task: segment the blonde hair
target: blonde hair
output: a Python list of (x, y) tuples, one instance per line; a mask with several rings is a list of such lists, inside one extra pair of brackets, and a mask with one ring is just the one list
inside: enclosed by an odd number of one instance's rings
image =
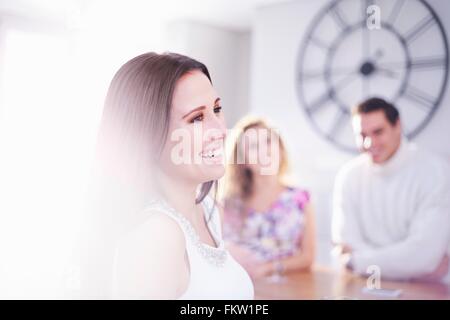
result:
[(286, 181), (287, 174), (289, 173), (288, 155), (284, 144), (279, 134), (273, 131), (273, 127), (269, 126), (266, 120), (260, 117), (246, 116), (237, 123), (233, 129), (227, 140), (227, 154), (229, 155), (226, 173), (219, 184), (220, 196), (222, 200), (236, 198), (244, 201), (253, 194), (253, 173), (249, 171), (245, 164), (241, 164), (237, 161), (238, 157), (238, 153), (243, 136), (248, 129), (259, 127), (269, 130), (271, 130), (279, 142), (280, 162), (277, 175), (280, 181)]

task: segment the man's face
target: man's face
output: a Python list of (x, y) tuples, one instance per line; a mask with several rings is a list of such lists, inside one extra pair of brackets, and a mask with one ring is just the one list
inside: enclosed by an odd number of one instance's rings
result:
[(363, 152), (366, 152), (370, 155), (373, 162), (379, 164), (383, 163), (390, 159), (396, 152), (401, 142), (401, 125), (399, 120), (393, 125), (390, 123), (385, 115), (383, 110), (379, 110), (363, 114), (358, 114), (353, 117), (352, 122), (358, 148)]

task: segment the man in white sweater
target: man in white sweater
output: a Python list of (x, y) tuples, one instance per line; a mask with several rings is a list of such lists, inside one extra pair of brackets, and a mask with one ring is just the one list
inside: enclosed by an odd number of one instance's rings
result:
[(336, 178), (333, 205), (333, 240), (340, 248), (347, 267), (357, 273), (365, 275), (370, 266), (378, 266), (383, 278), (403, 280), (419, 279), (424, 280), (440, 280), (447, 274), (449, 265), (448, 250), (450, 235), (450, 181), (448, 164), (442, 159), (416, 147), (402, 136), (402, 127), (397, 108), (382, 99), (372, 98), (358, 105), (353, 112), (353, 126), (362, 154), (348, 163), (341, 169)]

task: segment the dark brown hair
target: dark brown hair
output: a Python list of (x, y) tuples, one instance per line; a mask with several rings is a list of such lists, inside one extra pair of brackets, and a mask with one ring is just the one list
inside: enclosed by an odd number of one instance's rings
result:
[(357, 105), (352, 111), (353, 114), (365, 114), (376, 111), (382, 110), (385, 114), (386, 118), (391, 125), (395, 125), (399, 118), (399, 113), (394, 105), (381, 98), (374, 97), (366, 100)]
[[(184, 75), (194, 70), (198, 70), (205, 74), (211, 82), (210, 75), (205, 65), (189, 57), (173, 53), (158, 54), (154, 53), (146, 53), (131, 59), (120, 68), (112, 80), (106, 98), (100, 128), (97, 150), (97, 159), (107, 171), (108, 175), (113, 175), (126, 185), (145, 197), (152, 179), (151, 173), (157, 164), (168, 135), (169, 121), (172, 105), (173, 94), (178, 80)], [(210, 181), (203, 184), (196, 202), (201, 202), (211, 189), (214, 181)]]
[[(87, 296), (102, 298), (109, 295), (112, 275), (111, 274), (115, 246), (117, 239), (140, 219), (140, 214), (150, 200), (155, 181), (152, 173), (156, 168), (168, 136), (170, 114), (172, 109), (172, 99), (177, 82), (183, 75), (198, 69), (211, 80), (210, 75), (205, 65), (191, 58), (176, 53), (145, 53), (134, 58), (127, 62), (117, 71), (110, 84), (104, 105), (97, 142), (92, 179), (88, 194), (86, 230), (86, 236), (83, 242), (82, 263), (83, 290)], [(197, 204), (202, 201), (216, 181), (210, 181), (202, 184), (200, 192), (196, 200)]]

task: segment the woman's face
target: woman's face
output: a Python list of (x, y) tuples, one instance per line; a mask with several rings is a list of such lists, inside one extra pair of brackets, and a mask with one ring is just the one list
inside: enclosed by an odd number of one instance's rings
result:
[(243, 134), (240, 144), (240, 149), (239, 151), (243, 153), (246, 167), (250, 169), (254, 174), (261, 175), (276, 175), (279, 171), (281, 152), (278, 135), (271, 130), (263, 126), (258, 125), (247, 129)]
[(212, 86), (208, 78), (200, 71), (193, 71), (186, 74), (178, 80), (174, 93), (170, 118), (168, 138), (162, 153), (160, 166), (165, 173), (178, 179), (198, 184), (209, 181), (218, 179), (223, 176), (225, 171), (223, 150), (226, 133), (226, 127), (223, 112), (218, 95)]

